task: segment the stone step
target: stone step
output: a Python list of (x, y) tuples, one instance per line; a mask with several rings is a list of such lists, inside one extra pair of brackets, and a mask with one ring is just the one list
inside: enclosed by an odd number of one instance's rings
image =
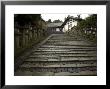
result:
[(28, 57), (33, 58), (59, 58), (59, 56), (57, 55), (51, 55), (45, 54), (47, 55), (31, 55)]
[(96, 49), (53, 49), (55, 50), (49, 49), (36, 49), (32, 51), (34, 52), (38, 52), (45, 51), (46, 53), (46, 51), (50, 52), (48, 51), (53, 52), (63, 52), (67, 51), (65, 52), (76, 51), (96, 51)]
[(96, 66), (87, 66), (83, 67), (26, 67), (18, 68), (20, 69), (15, 72), (19, 72), (17, 71), (22, 72), (29, 71), (35, 73), (35, 72), (39, 72), (43, 73), (44, 72), (49, 72), (47, 73), (51, 72), (58, 73), (64, 72), (75, 73), (80, 73), (82, 71), (96, 71), (97, 70)]
[(68, 54), (72, 55), (73, 54), (96, 54), (98, 52), (94, 51), (85, 51), (87, 52), (83, 51), (77, 51), (65, 52), (67, 51), (59, 52), (52, 52), (54, 51), (50, 52), (52, 51), (46, 52), (40, 51), (42, 52), (33, 52), (32, 54), (36, 55), (34, 54), (38, 55), (42, 54), (43, 55), (49, 55), (47, 54), (51, 55), (55, 55)]
[(69, 39), (50, 39), (46, 41), (49, 42), (59, 42), (72, 41), (84, 41), (80, 39), (73, 39), (67, 38)]
[(24, 62), (21, 66), (20, 64), (20, 68), (25, 67), (78, 67), (91, 66), (96, 66), (98, 64), (95, 62), (84, 62), (70, 63), (65, 63), (67, 62), (63, 63), (44, 63), (34, 62), (36, 63), (32, 62)]
[(86, 70), (86, 71), (75, 72), (73, 73), (67, 72), (63, 72), (55, 73), (54, 76), (96, 76), (97, 75), (97, 71), (90, 71)]
[(92, 71), (86, 70), (86, 71), (72, 72), (74, 73), (70, 72), (60, 72), (56, 73), (52, 72), (44, 72), (30, 71), (22, 71), (18, 70), (15, 74), (15, 76), (96, 76), (97, 75), (97, 71)]
[(50, 38), (52, 39), (48, 39), (48, 41), (67, 41), (65, 40), (72, 41), (85, 41), (83, 39), (73, 38)]
[(69, 45), (91, 45), (91, 44), (84, 41), (70, 41), (58, 42), (48, 42), (48, 41), (44, 44), (53, 44), (64, 45), (62, 44)]
[(40, 54), (36, 55), (38, 54), (34, 54), (29, 56), (31, 58), (39, 58), (37, 57), (42, 58), (59, 58), (64, 57), (62, 58), (67, 57), (65, 58), (72, 57), (96, 57), (96, 54), (71, 54), (73, 55), (69, 54), (67, 54), (55, 55), (57, 54), (53, 55), (48, 54), (44, 55)]
[(90, 42), (84, 41), (84, 39), (80, 38), (76, 37), (78, 36), (73, 36), (71, 37), (67, 35), (63, 34), (52, 34), (48, 40), (38, 48), (36, 47), (32, 52), (24, 61), (19, 67), (19, 68), (15, 73), (16, 77), (17, 75), (20, 76), (71, 76), (88, 75), (92, 76), (97, 75), (97, 45), (93, 44)]
[(59, 60), (64, 61), (80, 61), (93, 60), (97, 60), (97, 57), (93, 56), (89, 57), (88, 56), (86, 57), (61, 57), (61, 59)]
[(62, 54), (58, 56), (63, 57), (73, 57), (75, 56), (78, 57), (76, 56), (81, 57), (96, 57), (98, 55), (94, 54)]
[(83, 44), (77, 44), (73, 43), (75, 44), (70, 44), (66, 42), (65, 44), (63, 43), (47, 43), (43, 44), (46, 45), (59, 46), (80, 46), (87, 47), (85, 46), (90, 47), (97, 46), (95, 45), (91, 45), (85, 44), (87, 45)]
[(25, 60), (28, 61), (35, 61), (33, 62), (38, 61), (36, 62), (41, 61), (45, 61), (43, 62), (48, 61), (59, 61), (59, 59), (57, 58), (29, 58)]
[(63, 39), (82, 39), (80, 38), (75, 37), (63, 36), (53, 36), (49, 39), (53, 39), (51, 40), (56, 39), (56, 40)]
[(96, 46), (60, 46), (48, 45), (43, 45), (39, 47), (44, 48), (95, 48), (96, 50)]
[(52, 61), (83, 61), (96, 60), (98, 58), (94, 57), (62, 57), (59, 59), (58, 57), (54, 58), (50, 58), (40, 57), (28, 57), (28, 58), (24, 60), (26, 61), (49, 61), (47, 62)]
[(28, 68), (33, 67), (46, 67), (44, 68), (49, 67), (81, 67), (92, 66), (96, 66), (96, 63), (92, 64), (71, 64), (59, 65), (53, 64), (55, 65), (44, 65), (34, 64), (36, 65), (32, 64), (24, 64), (20, 65), (20, 68), (24, 67)]
[(67, 49), (71, 50), (74, 49), (72, 50), (76, 49), (75, 50), (79, 49), (80, 51), (82, 49), (87, 50), (85, 49), (89, 50), (90, 49), (91, 50), (92, 49), (96, 50), (96, 48), (77, 48), (79, 47), (75, 48), (68, 48), (70, 47), (66, 48), (60, 48), (62, 47), (58, 48), (51, 48), (47, 47), (49, 48), (40, 47), (40, 48), (37, 49), (40, 50), (58, 50), (65, 49), (69, 50)]
[(39, 46), (42, 47), (64, 47), (62, 48), (68, 47), (72, 47), (70, 48), (75, 47), (96, 47), (96, 45), (69, 45), (71, 46), (65, 45), (48, 45), (44, 44), (44, 45)]
[(69, 39), (62, 38), (64, 39), (58, 38), (60, 39), (48, 39), (47, 42), (59, 42), (72, 41), (85, 41), (81, 39), (75, 39), (77, 38), (71, 39), (67, 38)]
[(30, 61), (26, 60), (23, 62), (28, 63), (33, 63), (46, 64), (66, 64), (64, 63), (69, 64), (75, 64), (79, 63), (82, 64), (86, 64), (91, 63), (89, 64), (96, 62), (96, 60), (76, 60), (64, 61)]

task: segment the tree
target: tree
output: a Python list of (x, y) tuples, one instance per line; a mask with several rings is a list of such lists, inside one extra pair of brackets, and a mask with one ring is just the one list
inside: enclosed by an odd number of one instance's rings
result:
[(50, 18), (47, 22), (47, 23), (51, 23), (52, 22)]
[(97, 26), (97, 15), (95, 14), (93, 14), (88, 17), (80, 21), (79, 21), (77, 26), (82, 29), (85, 28), (92, 28), (90, 27), (96, 28)]
[(22, 26), (27, 24), (36, 25), (37, 23), (41, 18), (41, 14), (16, 14), (14, 17), (14, 22), (16, 22), (20, 25), (22, 25)]
[(62, 22), (62, 21), (58, 19), (59, 20), (54, 20), (53, 23), (58, 23)]
[(86, 27), (91, 28), (91, 27), (96, 28), (97, 26), (97, 14), (94, 14), (90, 15), (90, 16), (86, 18)]

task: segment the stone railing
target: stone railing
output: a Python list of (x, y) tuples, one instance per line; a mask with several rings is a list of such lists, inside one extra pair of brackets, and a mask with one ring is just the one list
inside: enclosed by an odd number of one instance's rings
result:
[(14, 29), (14, 43), (15, 57), (19, 55), (21, 53), (26, 49), (32, 47), (33, 44), (37, 43), (42, 40), (44, 40), (42, 39), (46, 37), (46, 28), (44, 29), (45, 28), (39, 29), (33, 26), (15, 26)]

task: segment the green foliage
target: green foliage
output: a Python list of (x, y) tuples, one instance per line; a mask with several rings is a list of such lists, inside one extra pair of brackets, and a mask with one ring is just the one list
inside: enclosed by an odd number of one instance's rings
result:
[(86, 23), (88, 28), (92, 27), (95, 28), (96, 28), (97, 24), (97, 15), (95, 14), (90, 15), (87, 19), (86, 17)]
[(92, 28), (90, 27), (95, 28), (97, 27), (97, 14), (93, 14), (88, 17), (78, 22), (78, 26), (80, 29), (87, 28)]
[(17, 23), (22, 26), (26, 24), (30, 24), (33, 25), (37, 24), (40, 19), (41, 21), (41, 14), (15, 14), (14, 17), (14, 22), (18, 22)]
[(92, 27), (93, 28), (97, 28), (97, 14), (92, 14), (90, 15), (84, 19), (80, 20), (78, 20), (77, 26), (75, 26), (68, 32), (67, 33), (72, 36), (75, 35), (82, 37), (83, 37), (83, 38), (95, 43), (97, 42), (97, 37), (93, 34), (89, 33), (91, 34), (87, 34), (86, 35), (85, 30), (91, 28)]
[(87, 24), (86, 25), (86, 20), (83, 20), (79, 22), (77, 26), (80, 30), (81, 29), (85, 28)]
[(62, 21), (58, 19), (59, 20), (54, 20), (53, 23), (58, 23), (62, 22)]
[[(41, 18), (41, 14), (15, 14), (14, 17), (15, 28), (17, 27), (16, 24), (17, 22), (19, 30), (18, 32), (17, 30), (17, 33), (21, 33), (19, 40), (19, 43), (16, 43), (14, 44), (18, 44), (20, 47), (19, 48), (15, 46), (15, 56), (18, 57), (21, 53), (22, 55), (22, 52), (29, 48), (30, 48), (35, 44), (39, 43), (41, 41), (47, 36), (45, 31), (46, 29), (46, 22)], [(28, 41), (25, 36), (27, 36), (28, 33), (28, 39), (29, 37)], [(28, 27), (28, 29), (23, 28), (27, 26), (30, 26)], [(17, 36), (18, 35), (15, 35), (15, 39)], [(30, 27), (31, 25), (31, 28), (29, 28)], [(16, 40), (14, 41), (16, 42)]]
[(50, 18), (47, 22), (47, 23), (51, 23), (52, 22)]

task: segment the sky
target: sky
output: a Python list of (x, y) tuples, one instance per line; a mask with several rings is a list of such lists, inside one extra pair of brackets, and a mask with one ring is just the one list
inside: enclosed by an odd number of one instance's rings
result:
[(72, 16), (77, 17), (77, 15), (81, 15), (82, 20), (83, 19), (89, 16), (89, 14), (41, 14), (42, 18), (46, 21), (48, 21), (50, 18), (52, 22), (54, 20), (59, 20), (57, 19), (64, 21), (65, 17), (69, 16), (68, 15)]

